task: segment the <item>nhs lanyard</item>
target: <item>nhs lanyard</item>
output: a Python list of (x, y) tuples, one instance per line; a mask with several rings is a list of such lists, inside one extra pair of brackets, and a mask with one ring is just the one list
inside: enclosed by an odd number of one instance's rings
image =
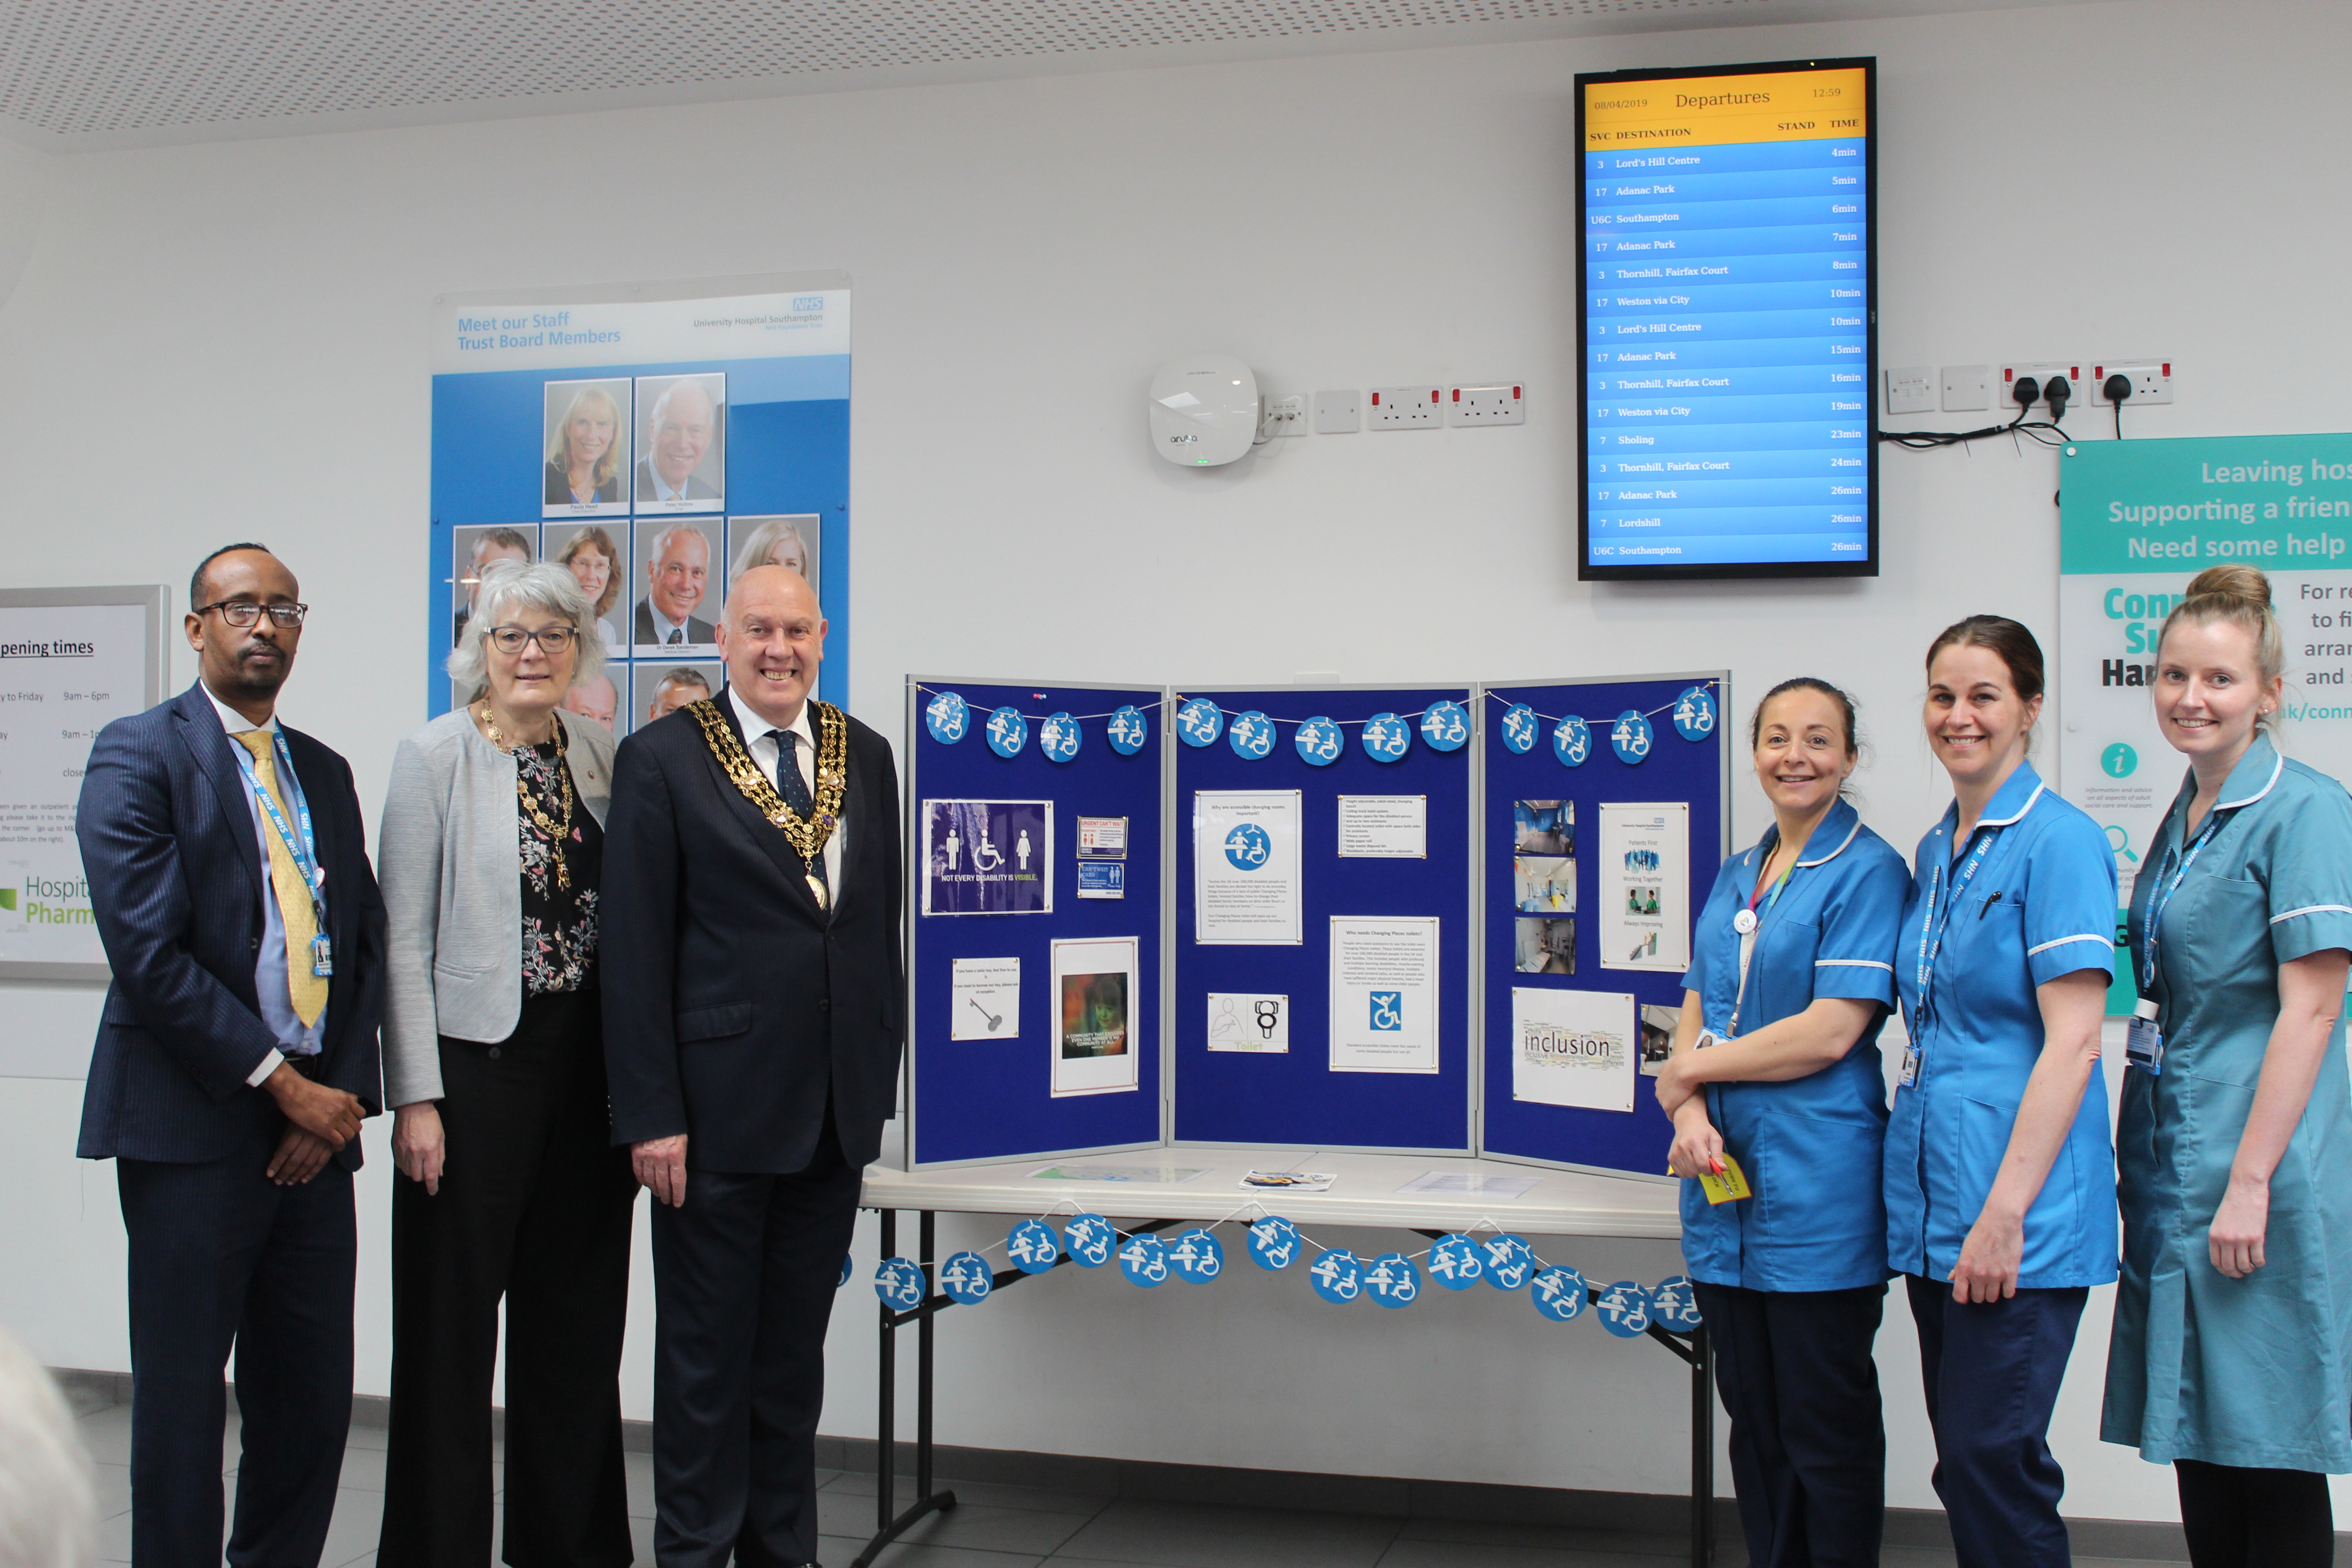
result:
[(1943, 890), (1945, 868), (1939, 864), (1934, 869), (1918, 945), (1916, 973), (1919, 1014), (1933, 1013), (1931, 995), (1933, 972), (1950, 916), (1963, 900), (1967, 889), (1998, 837), (1997, 830), (1987, 829), (1979, 833), (1977, 843), (1961, 869), (1952, 879), (1948, 892)]
[(2153, 990), (2157, 973), (2162, 917), (2197, 858), (2221, 827), (2226, 814), (2218, 806), (2209, 809), (2207, 824), (2189, 849), (2168, 882), (2162, 879), (2161, 870), (2144, 917), (2144, 950), (2140, 990), (2144, 997)]
[(298, 837), (276, 802), (258, 779), (251, 754), (241, 743), (235, 746), (240, 770), (255, 800), (289, 851), (311, 894), (318, 927), (324, 931), (323, 877), (309, 848), (313, 830), (306, 797), (292, 767), (290, 756), (280, 731), (271, 731), (279, 783), (291, 800), (302, 830)]
[[(1755, 907), (1763, 890), (1759, 868), (1759, 882), (1750, 894), (1746, 906), (1736, 913), (1733, 924), (1739, 940), (1738, 984), (1733, 1006), (1724, 1037), (1727, 1040), (1736, 1036), (1754, 949), (1761, 920)], [(1771, 897), (1763, 900), (1765, 914), (1769, 914), (1790, 882), (1796, 866), (1794, 860), (1772, 884)]]

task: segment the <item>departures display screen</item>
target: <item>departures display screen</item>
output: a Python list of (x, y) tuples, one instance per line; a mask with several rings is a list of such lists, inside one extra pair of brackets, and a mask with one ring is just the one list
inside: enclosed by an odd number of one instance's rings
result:
[(1579, 340), (1581, 372), (1580, 574), (1584, 578), (1873, 575), (1878, 569), (1876, 459), (1872, 413), (1876, 362), (1873, 141), (1874, 61), (1853, 59), (1675, 71), (1608, 73), (1577, 78), (1582, 292)]

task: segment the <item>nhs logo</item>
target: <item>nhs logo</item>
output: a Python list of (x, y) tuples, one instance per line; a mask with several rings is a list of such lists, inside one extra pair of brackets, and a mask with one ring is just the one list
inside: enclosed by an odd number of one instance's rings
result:
[(795, 311), (822, 311), (826, 304), (824, 294), (794, 296), (792, 302), (792, 309)]

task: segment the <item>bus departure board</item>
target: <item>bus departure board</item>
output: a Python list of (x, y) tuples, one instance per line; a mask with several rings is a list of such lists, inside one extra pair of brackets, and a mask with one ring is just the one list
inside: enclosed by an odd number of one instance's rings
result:
[(1876, 458), (1871, 405), (1876, 366), (1873, 122), (1874, 60), (1851, 59), (1578, 76), (1579, 213), (1582, 256), (1580, 574), (1584, 579), (1873, 575), (1878, 571)]

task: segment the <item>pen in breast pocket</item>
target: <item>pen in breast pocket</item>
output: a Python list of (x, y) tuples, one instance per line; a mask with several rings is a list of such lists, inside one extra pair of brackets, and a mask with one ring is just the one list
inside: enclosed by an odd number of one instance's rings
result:
[(2001, 900), (2002, 894), (2000, 890), (1996, 890), (1986, 900), (1979, 911), (1979, 920), (1983, 919), (1990, 912), (1992, 906)]

